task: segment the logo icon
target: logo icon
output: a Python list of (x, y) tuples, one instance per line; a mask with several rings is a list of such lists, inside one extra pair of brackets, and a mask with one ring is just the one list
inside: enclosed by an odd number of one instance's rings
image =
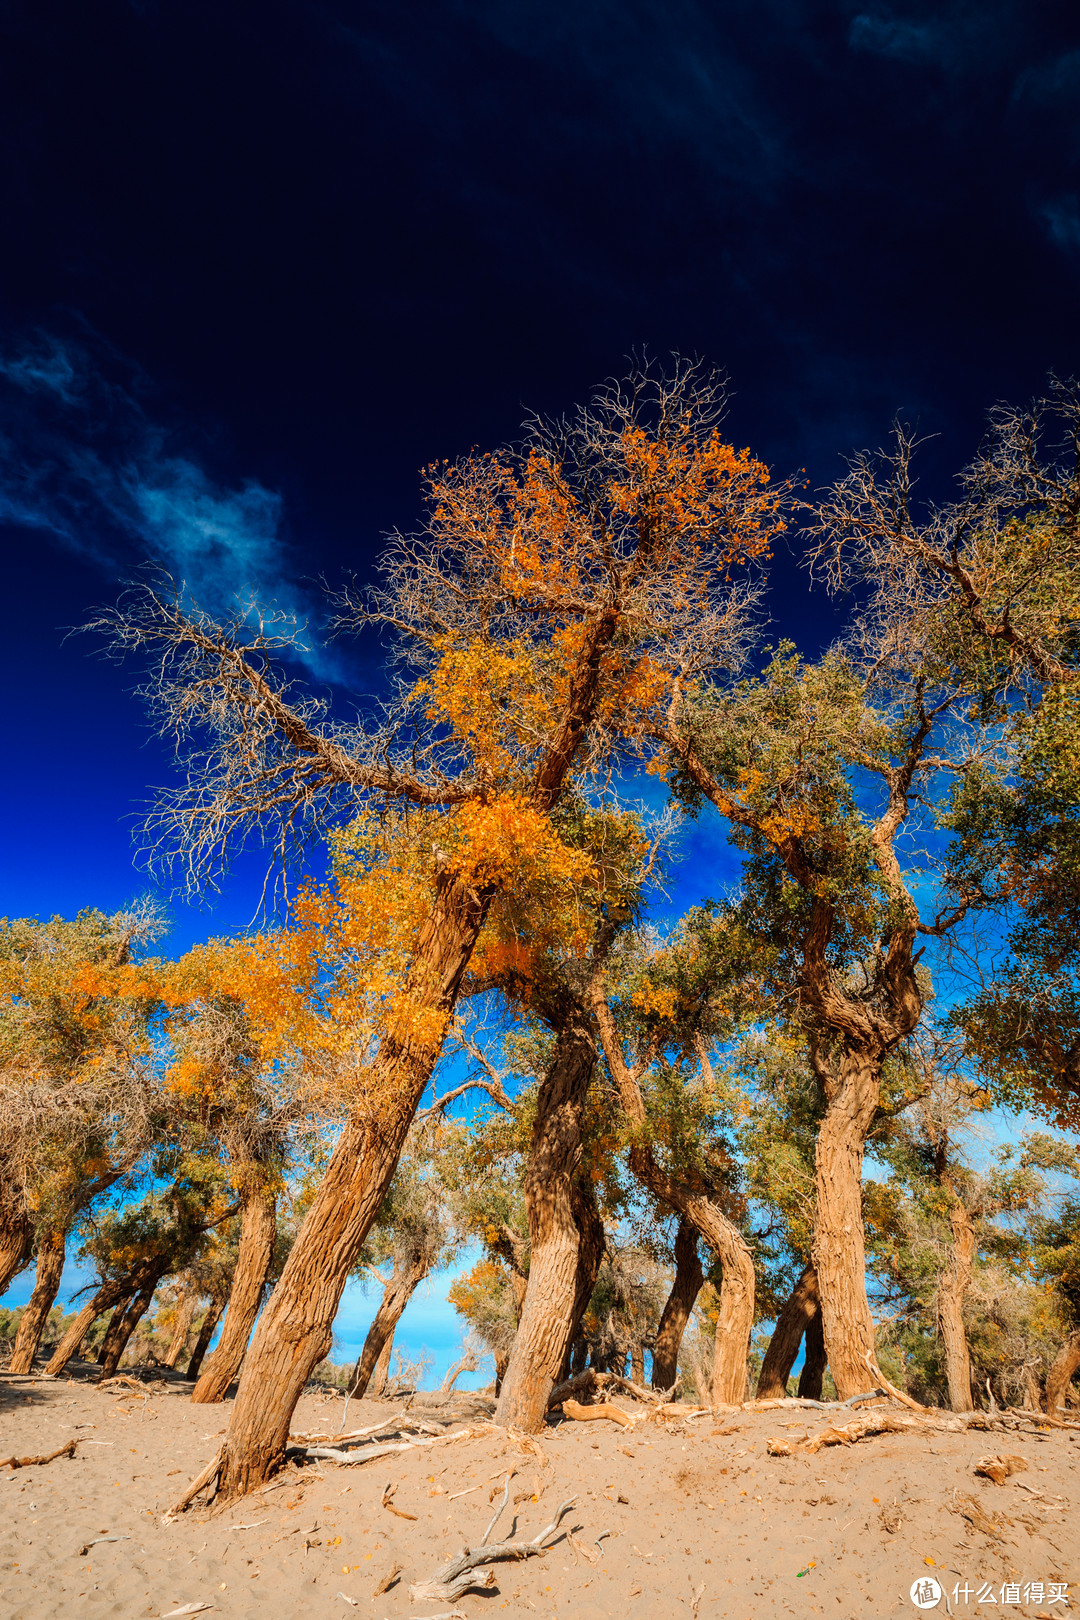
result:
[(933, 1577), (925, 1576), (915, 1581), (910, 1588), (910, 1599), (914, 1606), (920, 1609), (930, 1609), (937, 1606), (943, 1595), (943, 1590), (939, 1583)]

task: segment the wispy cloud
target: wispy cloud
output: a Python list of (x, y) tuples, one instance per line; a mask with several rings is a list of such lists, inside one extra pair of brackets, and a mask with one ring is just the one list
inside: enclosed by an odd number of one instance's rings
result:
[[(309, 617), (312, 605), (292, 570), (281, 495), (252, 478), (234, 486), (217, 480), (159, 423), (150, 418), (136, 394), (136, 381), (111, 379), (85, 348), (41, 335), (33, 341), (0, 353), (0, 522), (50, 532), (60, 544), (82, 555), (115, 579), (148, 562), (164, 568), (203, 609), (225, 616), (245, 611), (254, 598), (302, 621)], [(321, 647), (298, 654), (321, 678), (334, 678), (334, 659)]]

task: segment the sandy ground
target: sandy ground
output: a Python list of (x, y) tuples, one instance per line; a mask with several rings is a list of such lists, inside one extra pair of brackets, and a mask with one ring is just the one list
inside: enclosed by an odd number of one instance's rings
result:
[[(356, 1613), (368, 1620), (457, 1613), (469, 1620), (498, 1615), (632, 1620), (751, 1620), (772, 1614), (829, 1617), (915, 1615), (911, 1584), (931, 1576), (945, 1588), (937, 1613), (1063, 1615), (1071, 1609), (1050, 1597), (1057, 1582), (1080, 1608), (1080, 1432), (886, 1436), (791, 1458), (768, 1455), (768, 1438), (798, 1439), (825, 1426), (822, 1418), (788, 1409), (619, 1428), (608, 1422), (562, 1422), (539, 1437), (539, 1453), (492, 1429), (467, 1440), (443, 1441), (346, 1469), (328, 1462), (290, 1471), (274, 1486), (214, 1515), (199, 1509), (164, 1527), (162, 1513), (213, 1456), (228, 1416), (227, 1405), (193, 1407), (183, 1380), (150, 1382), (147, 1395), (96, 1388), (88, 1367), (66, 1380), (0, 1379), (0, 1456), (44, 1453), (76, 1438), (76, 1457), (0, 1473), (0, 1613), (19, 1619), (158, 1616), (198, 1603), (216, 1620), (296, 1620)], [(545, 1556), (496, 1566), (497, 1587), (442, 1604), (410, 1601), (408, 1583), (428, 1577), (464, 1543), (478, 1544), (509, 1469), (516, 1470), (497, 1536), (533, 1537), (568, 1496), (578, 1500), (566, 1519), (578, 1548), (561, 1539)], [(297, 1408), (294, 1433), (332, 1432), (341, 1423), (342, 1398), (313, 1393)], [(974, 1462), (987, 1452), (1020, 1454), (1030, 1466), (998, 1486), (974, 1476)], [(367, 1401), (349, 1408), (348, 1431), (403, 1413), (402, 1403)], [(453, 1409), (476, 1424), (491, 1408), (483, 1399), (461, 1398)], [(433, 1398), (418, 1397), (409, 1416), (446, 1417)], [(374, 1590), (398, 1564), (398, 1582), (380, 1596)], [(401, 1514), (382, 1505), (388, 1482)]]

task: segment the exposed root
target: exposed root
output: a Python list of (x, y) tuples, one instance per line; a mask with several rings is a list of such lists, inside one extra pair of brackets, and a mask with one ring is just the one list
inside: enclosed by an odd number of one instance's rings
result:
[(566, 1416), (576, 1421), (610, 1420), (625, 1428), (633, 1428), (635, 1420), (612, 1403), (602, 1403), (594, 1405), (584, 1405), (567, 1397), (562, 1404), (562, 1410)]
[(439, 1433), (428, 1438), (369, 1445), (346, 1449), (343, 1445), (333, 1446), (290, 1444), (287, 1450), (287, 1457), (334, 1462), (344, 1466), (355, 1466), (394, 1453), (432, 1446), (436, 1444), (473, 1438), (490, 1432), (491, 1425), (486, 1424), (456, 1431), (449, 1434)]
[(201, 1491), (216, 1482), (223, 1460), (223, 1451), (220, 1451), (166, 1512), (161, 1521), (162, 1526), (167, 1525), (182, 1514)]

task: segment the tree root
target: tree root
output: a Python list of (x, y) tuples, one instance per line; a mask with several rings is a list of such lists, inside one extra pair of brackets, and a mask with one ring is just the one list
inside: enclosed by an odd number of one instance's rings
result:
[(0, 1460), (0, 1468), (9, 1467), (14, 1470), (23, 1467), (46, 1464), (63, 1456), (74, 1458), (76, 1445), (79, 1441), (73, 1439), (51, 1453), (18, 1458), (14, 1456)]
[(491, 1425), (484, 1425), (459, 1430), (448, 1434), (441, 1433), (422, 1439), (375, 1444), (346, 1449), (342, 1446), (298, 1445), (289, 1443), (286, 1456), (294, 1459), (299, 1457), (320, 1461), (332, 1461), (345, 1466), (355, 1466), (394, 1453), (432, 1446), (439, 1443), (473, 1438), (489, 1431)]
[(1014, 1432), (1025, 1425), (1037, 1430), (1045, 1420), (1041, 1413), (989, 1413), (948, 1414), (922, 1409), (910, 1417), (878, 1409), (862, 1415), (843, 1427), (830, 1426), (815, 1436), (798, 1441), (770, 1438), (766, 1444), (767, 1453), (776, 1457), (816, 1452), (825, 1446), (840, 1444), (847, 1445), (878, 1434), (907, 1432), (930, 1433), (961, 1433), (973, 1429), (982, 1431), (997, 1430)]
[(478, 1547), (474, 1551), (465, 1546), (457, 1557), (435, 1571), (429, 1579), (411, 1585), (409, 1591), (410, 1601), (439, 1602), (453, 1602), (471, 1588), (489, 1588), (495, 1584), (494, 1570), (488, 1568), (482, 1578), (476, 1575), (477, 1569), (502, 1561), (518, 1561), (543, 1554), (551, 1542), (558, 1537), (561, 1518), (576, 1504), (576, 1497), (570, 1498), (560, 1506), (553, 1521), (529, 1542), (510, 1541), (488, 1545), (486, 1541), (507, 1503), (510, 1477), (508, 1473), (502, 1500)]
[(167, 1511), (161, 1521), (162, 1526), (167, 1525), (183, 1513), (198, 1494), (216, 1480), (222, 1466), (223, 1452), (219, 1451), (212, 1461), (189, 1485), (182, 1494)]
[(594, 1405), (584, 1405), (567, 1397), (562, 1404), (562, 1409), (566, 1417), (579, 1421), (610, 1420), (625, 1428), (634, 1428), (635, 1419), (612, 1403), (602, 1403)]

